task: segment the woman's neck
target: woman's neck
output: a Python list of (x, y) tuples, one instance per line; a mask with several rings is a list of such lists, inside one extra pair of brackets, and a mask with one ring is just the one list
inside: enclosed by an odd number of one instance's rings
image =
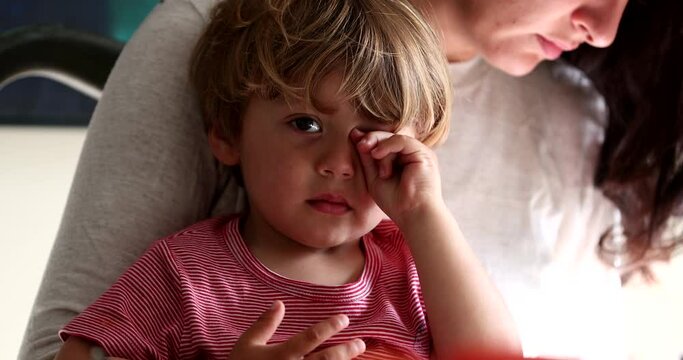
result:
[(459, 62), (469, 60), (476, 56), (477, 52), (468, 40), (465, 32), (461, 24), (463, 24), (458, 6), (454, 0), (412, 0), (414, 6), (420, 10), (440, 38), (443, 50), (449, 62)]

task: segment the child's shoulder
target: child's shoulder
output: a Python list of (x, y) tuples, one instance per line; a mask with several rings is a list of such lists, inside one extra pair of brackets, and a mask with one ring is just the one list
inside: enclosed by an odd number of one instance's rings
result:
[(386, 274), (391, 274), (390, 278), (399, 274), (404, 274), (409, 281), (415, 276), (415, 264), (412, 254), (403, 234), (395, 223), (389, 220), (384, 220), (365, 236), (364, 241), (367, 250), (368, 256), (378, 260), (382, 265), (382, 272)]
[(214, 235), (223, 234), (227, 228), (233, 225), (237, 226), (239, 221), (239, 214), (234, 215), (220, 216), (206, 219), (193, 224), (167, 237), (167, 239), (171, 239), (193, 237), (207, 235)]
[(239, 215), (231, 215), (206, 219), (189, 226), (177, 232), (157, 241), (157, 245), (160, 245), (175, 253), (181, 251), (185, 253), (190, 252), (196, 252), (205, 253), (207, 249), (215, 247), (223, 247), (225, 243), (225, 239), (233, 232), (238, 231), (239, 221)]

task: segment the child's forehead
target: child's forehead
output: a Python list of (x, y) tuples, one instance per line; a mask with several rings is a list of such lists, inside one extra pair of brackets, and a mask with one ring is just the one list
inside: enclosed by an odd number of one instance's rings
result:
[(287, 89), (280, 87), (274, 90), (274, 98), (284, 102), (291, 107), (302, 108), (309, 108), (324, 113), (334, 113), (339, 111), (343, 107), (351, 107), (361, 112), (360, 105), (361, 101), (350, 94), (344, 88), (344, 79), (339, 71), (334, 71), (324, 75), (311, 79), (307, 82), (296, 80), (290, 80)]
[(336, 100), (345, 99), (342, 101), (330, 101), (330, 99), (321, 99), (312, 93), (309, 100), (301, 96), (285, 96), (281, 94), (271, 98), (267, 98), (256, 95), (261, 99), (269, 102), (274, 106), (280, 109), (279, 111), (290, 114), (320, 116), (334, 118), (341, 116), (351, 116), (362, 120), (368, 130), (377, 130), (393, 132), (398, 131), (398, 121), (394, 121), (389, 119), (384, 119), (373, 116), (370, 112), (363, 108), (359, 101), (351, 98), (340, 97)]
[(265, 93), (268, 98), (288, 107), (291, 112), (308, 112), (326, 115), (333, 115), (342, 111), (364, 119), (368, 124), (368, 128), (394, 132), (399, 129), (401, 121), (396, 101), (388, 100), (389, 96), (382, 97), (379, 101), (374, 94), (370, 94), (373, 88), (369, 86), (358, 88), (349, 77), (349, 73), (342, 68), (336, 66), (332, 71), (312, 76), (304, 80), (299, 76), (285, 80), (282, 84), (271, 84), (266, 87), (271, 90)]

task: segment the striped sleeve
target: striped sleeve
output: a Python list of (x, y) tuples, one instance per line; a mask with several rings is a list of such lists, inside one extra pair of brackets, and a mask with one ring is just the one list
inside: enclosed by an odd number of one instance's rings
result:
[(77, 336), (98, 344), (111, 356), (123, 357), (130, 360), (143, 359), (173, 359), (179, 350), (184, 320), (181, 287), (181, 279), (172, 255), (165, 241), (161, 240), (155, 243), (142, 257), (119, 278), (116, 283), (82, 313), (70, 322), (59, 334), (64, 341), (70, 336)]

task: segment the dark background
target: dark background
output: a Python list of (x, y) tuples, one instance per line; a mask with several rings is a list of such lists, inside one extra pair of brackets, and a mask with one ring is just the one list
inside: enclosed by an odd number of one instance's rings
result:
[[(90, 32), (122, 42), (126, 42), (145, 17), (158, 2), (158, 0), (0, 0), (0, 33), (17, 27), (32, 25), (60, 25), (70, 29)], [(93, 99), (61, 84), (45, 78), (32, 77), (18, 80), (0, 89), (0, 125), (35, 125), (86, 126), (96, 103)]]

